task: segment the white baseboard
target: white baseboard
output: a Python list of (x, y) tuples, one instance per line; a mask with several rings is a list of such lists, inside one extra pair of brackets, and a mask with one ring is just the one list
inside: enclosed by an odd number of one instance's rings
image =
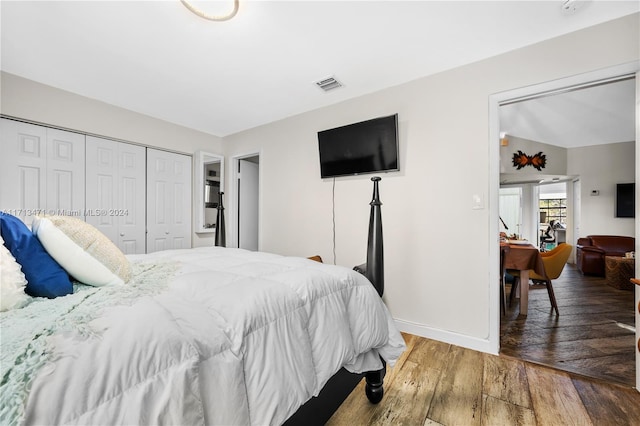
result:
[(422, 325), (402, 320), (394, 319), (395, 324), (400, 331), (422, 337), (440, 341), (478, 351), (497, 355), (497, 352), (493, 349), (490, 341), (486, 339), (481, 339), (443, 330), (432, 328)]

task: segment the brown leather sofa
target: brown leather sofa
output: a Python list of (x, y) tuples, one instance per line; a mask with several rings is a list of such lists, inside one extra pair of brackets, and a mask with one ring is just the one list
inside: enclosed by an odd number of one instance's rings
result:
[(577, 239), (576, 252), (576, 262), (578, 270), (585, 275), (605, 276), (605, 264), (604, 260), (605, 256), (625, 256), (625, 252), (630, 252), (635, 250), (635, 238), (626, 236), (596, 235), (592, 235)]

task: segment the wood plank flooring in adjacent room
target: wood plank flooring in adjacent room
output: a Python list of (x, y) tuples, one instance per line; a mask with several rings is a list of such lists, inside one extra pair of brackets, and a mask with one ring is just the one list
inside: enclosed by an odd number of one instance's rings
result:
[(496, 356), (416, 336), (404, 334), (408, 348), (393, 368), (389, 368), (385, 380), (385, 396), (377, 406), (369, 403), (365, 395), (363, 379), (326, 424), (333, 426), (380, 425), (604, 425), (640, 425), (640, 395), (635, 389), (617, 384), (595, 380), (505, 356)]
[(604, 278), (584, 276), (571, 264), (567, 264), (560, 277), (552, 282), (559, 309), (559, 317), (552, 311), (547, 292), (544, 286), (530, 285), (529, 298), (529, 316), (519, 316), (517, 299), (501, 320), (501, 354), (553, 367), (594, 378), (615, 382), (631, 387), (635, 386), (635, 307), (633, 290), (619, 290), (606, 284)]

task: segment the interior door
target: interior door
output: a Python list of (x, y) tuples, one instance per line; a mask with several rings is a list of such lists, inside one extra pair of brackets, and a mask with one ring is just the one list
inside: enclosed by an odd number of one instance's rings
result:
[(192, 162), (190, 156), (147, 148), (147, 253), (163, 250), (187, 248), (191, 248), (191, 226)]
[(258, 251), (258, 236), (259, 230), (258, 225), (259, 193), (258, 189), (259, 183), (259, 166), (257, 163), (241, 159), (238, 166), (238, 243), (238, 247), (254, 251)]

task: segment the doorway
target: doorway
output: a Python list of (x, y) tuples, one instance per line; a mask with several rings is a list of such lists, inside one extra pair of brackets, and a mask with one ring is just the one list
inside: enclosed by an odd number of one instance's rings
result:
[(260, 194), (260, 157), (258, 153), (254, 153), (235, 157), (232, 158), (233, 170), (232, 185), (233, 183), (235, 196), (232, 202), (232, 235), (233, 245), (239, 248), (255, 251), (259, 250)]
[[(505, 131), (500, 120), (500, 107), (506, 103), (546, 96), (551, 96), (555, 93), (572, 90), (577, 90), (581, 87), (596, 84), (606, 84), (606, 82), (623, 78), (634, 80), (639, 67), (637, 62), (572, 77), (515, 90), (491, 96), (490, 101), (490, 146), (492, 166), (492, 178), (496, 185), (490, 191), (490, 200), (494, 208), (490, 214), (491, 218), (490, 232), (495, 235), (502, 230), (499, 219), (499, 189), (504, 169), (501, 159), (498, 141), (502, 140), (501, 133)], [(492, 335), (491, 342), (496, 346), (496, 353), (500, 353), (500, 329), (499, 276), (491, 280), (492, 286), (491, 296), (493, 301), (491, 305)], [(574, 241), (581, 235), (577, 233), (583, 221), (585, 212), (580, 210), (580, 204), (576, 204), (577, 216), (574, 223), (570, 223), (567, 229), (567, 241)], [(582, 181), (576, 176), (567, 176), (569, 182), (574, 182), (567, 185), (569, 203), (580, 203), (580, 190)], [(633, 344), (635, 357), (636, 371), (636, 384), (640, 383), (638, 372), (638, 357)], [(498, 265), (498, 247), (495, 247), (495, 264)], [(638, 151), (637, 146), (637, 137), (628, 140), (634, 141), (636, 156)], [(637, 172), (633, 170), (634, 179), (637, 180)], [(635, 312), (635, 323), (638, 324), (638, 316)], [(636, 114), (635, 107), (631, 107), (631, 112)], [(635, 235), (637, 240), (637, 232), (633, 231), (631, 235)], [(528, 184), (534, 183), (529, 180)], [(636, 265), (636, 276), (638, 275)]]

